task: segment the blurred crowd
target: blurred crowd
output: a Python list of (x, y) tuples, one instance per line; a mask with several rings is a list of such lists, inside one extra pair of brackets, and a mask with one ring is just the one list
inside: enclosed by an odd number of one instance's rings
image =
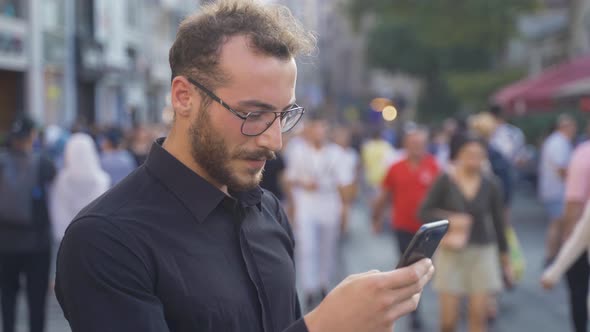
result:
[[(265, 185), (283, 199), (294, 227), (300, 287), (304, 296), (304, 306), (309, 310), (325, 297), (332, 283), (339, 241), (346, 236), (351, 208), (356, 206), (368, 214), (375, 234), (381, 233), (385, 223), (389, 224), (400, 255), (407, 249), (413, 237), (424, 223), (445, 219), (450, 220), (450, 229), (440, 246), (435, 259), (437, 270), (433, 285), (439, 296), (440, 331), (455, 331), (462, 320), (460, 307), (463, 300), (468, 300), (467, 320), (470, 331), (484, 331), (499, 313), (496, 296), (504, 290), (511, 289), (523, 278), (525, 261), (518, 237), (511, 223), (511, 207), (517, 186), (525, 185), (536, 190), (551, 223), (547, 231), (545, 264), (548, 268), (542, 279), (543, 287), (552, 288), (563, 273), (567, 275), (572, 323), (576, 331), (586, 331), (588, 316), (588, 259), (582, 252), (590, 243), (590, 219), (587, 233), (573, 232), (577, 234), (589, 234), (573, 252), (570, 235), (590, 197), (590, 154), (590, 143), (585, 142), (589, 133), (578, 133), (575, 119), (565, 114), (558, 117), (537, 148), (528, 144), (522, 130), (506, 121), (500, 108), (492, 106), (489, 110), (469, 116), (445, 120), (437, 129), (410, 122), (400, 125), (396, 134), (389, 128), (379, 128), (331, 125), (325, 118), (309, 116), (296, 134), (287, 138), (282, 156), (272, 163), (272, 176), (265, 176)], [(412, 330), (420, 330), (424, 325), (419, 310), (410, 316)]]
[(80, 125), (68, 130), (54, 126), (38, 128), (30, 118), (23, 116), (14, 121), (6, 138), (5, 147), (0, 152), (0, 281), (3, 332), (15, 331), (17, 301), (19, 290), (25, 288), (31, 332), (44, 331), (47, 296), (53, 282), (50, 273), (54, 268), (54, 259), (57, 247), (68, 225), (79, 211), (135, 170), (146, 158), (151, 144), (156, 137), (164, 136), (166, 129), (160, 126), (134, 128), (128, 131), (117, 127), (99, 128), (85, 128)]
[[(466, 314), (470, 331), (482, 331), (499, 314), (495, 299), (499, 293), (514, 286), (523, 276), (524, 260), (511, 220), (511, 207), (516, 185), (536, 174), (539, 197), (553, 221), (547, 232), (547, 271), (542, 279), (543, 286), (550, 289), (564, 273), (570, 287), (572, 320), (578, 331), (585, 331), (588, 317), (588, 257), (582, 253), (590, 243), (590, 239), (569, 237), (579, 219), (590, 219), (590, 212), (583, 213), (590, 191), (590, 143), (578, 138), (576, 121), (567, 115), (560, 116), (539, 150), (538, 157), (527, 147), (524, 133), (503, 118), (501, 109), (493, 106), (487, 111), (461, 118), (445, 120), (437, 129), (410, 122), (402, 124), (397, 129), (355, 125), (335, 125), (319, 113), (308, 114), (302, 124), (284, 137), (283, 148), (276, 159), (267, 161), (261, 186), (272, 192), (283, 202), (297, 240), (296, 253), (299, 286), (305, 310), (310, 310), (326, 296), (334, 284), (339, 244), (349, 231), (348, 226), (352, 208), (364, 211), (374, 234), (380, 234), (388, 224), (400, 254), (407, 249), (413, 237), (424, 223), (444, 219), (450, 220), (450, 228), (435, 257), (437, 272), (433, 285), (439, 297), (441, 331), (455, 331), (461, 318), (460, 303), (467, 298), (469, 305)], [(79, 211), (124, 178), (145, 161), (154, 138), (166, 136), (167, 128), (162, 126), (140, 127), (125, 130), (116, 127), (96, 128), (75, 127), (68, 130), (54, 126), (40, 129), (28, 118), (22, 117), (14, 122), (0, 157), (0, 279), (3, 328), (7, 332), (14, 331), (17, 294), (23, 286), (27, 294), (31, 332), (43, 331), (46, 300), (55, 251), (69, 223)], [(411, 328), (418, 331), (424, 326), (419, 309), (411, 317)]]

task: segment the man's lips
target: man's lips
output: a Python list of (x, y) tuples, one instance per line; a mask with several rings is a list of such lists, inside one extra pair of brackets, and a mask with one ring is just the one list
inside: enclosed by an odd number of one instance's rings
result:
[(266, 159), (259, 160), (255, 159), (245, 159), (246, 163), (251, 167), (260, 169), (264, 167), (266, 160)]

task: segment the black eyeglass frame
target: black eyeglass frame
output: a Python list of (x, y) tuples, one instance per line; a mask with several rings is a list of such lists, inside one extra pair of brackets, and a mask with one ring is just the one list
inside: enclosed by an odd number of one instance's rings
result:
[[(301, 114), (291, 127), (285, 130), (282, 127), (281, 130), (282, 134), (287, 132), (296, 126), (303, 116), (305, 109), (297, 104), (293, 104), (289, 110), (283, 111), (257, 111), (245, 113), (236, 111), (210, 90), (195, 80), (189, 77), (185, 78), (193, 85), (201, 90), (205, 93), (212, 99), (223, 107), (242, 120), (241, 131), (242, 135), (253, 137), (258, 136), (262, 134), (272, 126), (276, 119), (280, 117), (282, 119), (287, 115), (292, 112), (296, 112), (300, 111)], [(259, 133), (255, 134), (248, 134), (244, 133), (244, 126), (249, 116), (253, 114), (260, 114), (262, 113), (274, 113), (275, 116), (274, 119), (266, 124), (266, 128)]]

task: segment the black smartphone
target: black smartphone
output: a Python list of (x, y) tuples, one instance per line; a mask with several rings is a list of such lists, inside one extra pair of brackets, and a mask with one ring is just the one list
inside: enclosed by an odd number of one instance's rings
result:
[(449, 224), (449, 220), (442, 220), (440, 221), (424, 224), (414, 236), (407, 249), (403, 254), (396, 268), (402, 268), (413, 264), (424, 258), (432, 258), (442, 239), (448, 230)]

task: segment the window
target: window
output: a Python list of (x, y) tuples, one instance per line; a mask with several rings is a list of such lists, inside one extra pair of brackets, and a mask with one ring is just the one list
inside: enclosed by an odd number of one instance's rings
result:
[(24, 1), (16, 0), (0, 0), (0, 16), (5, 16), (15, 18), (24, 18), (24, 12), (23, 7), (24, 5)]
[(140, 2), (137, 0), (128, 0), (126, 1), (127, 7), (127, 20), (128, 26), (134, 28), (138, 28), (139, 24), (139, 15), (141, 7)]
[(92, 0), (76, 0), (76, 19), (77, 31), (79, 35), (86, 37), (92, 37), (94, 34), (94, 5)]

